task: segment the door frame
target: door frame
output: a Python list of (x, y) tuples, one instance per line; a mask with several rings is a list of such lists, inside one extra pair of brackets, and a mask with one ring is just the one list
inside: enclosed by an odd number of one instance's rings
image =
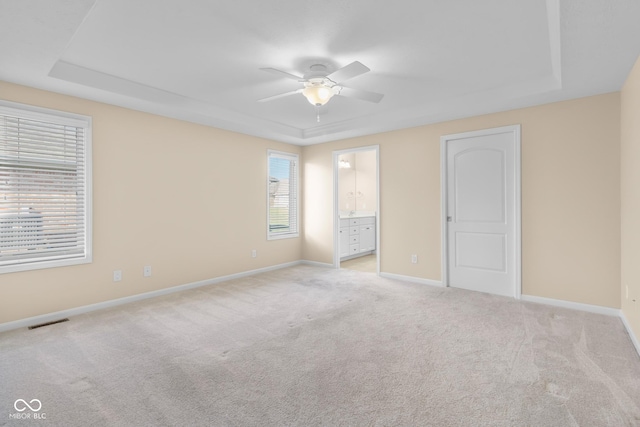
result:
[(513, 133), (514, 153), (514, 183), (515, 223), (515, 238), (516, 242), (513, 249), (515, 253), (515, 283), (514, 298), (520, 299), (522, 294), (522, 286), (521, 213), (521, 124), (513, 125), (467, 132), (441, 136), (441, 233), (442, 285), (449, 288), (449, 257), (447, 216), (448, 198), (448, 142), (455, 140), (504, 133)]
[(339, 269), (340, 265), (339, 236), (340, 221), (339, 212), (339, 188), (338, 184), (339, 174), (339, 166), (338, 161), (340, 155), (358, 152), (375, 150), (376, 156), (376, 250), (376, 274), (380, 276), (380, 261), (381, 257), (380, 240), (380, 173), (379, 160), (380, 158), (379, 145), (371, 145), (362, 147), (332, 151), (333, 159), (333, 212), (334, 216), (333, 221), (334, 255), (333, 260), (334, 268)]

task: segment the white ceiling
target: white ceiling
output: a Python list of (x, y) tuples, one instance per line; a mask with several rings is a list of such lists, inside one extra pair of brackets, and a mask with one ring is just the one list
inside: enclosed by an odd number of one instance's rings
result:
[[(640, 0), (326, 0), (222, 1), (198, 0), (4, 0), (0, 1), (0, 80), (31, 86), (272, 139), (304, 145), (619, 90), (640, 52)], [(301, 76), (314, 64), (323, 63), (332, 71), (358, 60), (372, 70), (347, 82), (349, 87), (383, 93), (385, 98), (378, 104), (337, 96), (320, 109), (320, 123), (316, 123), (316, 110), (300, 93), (261, 104), (256, 100), (300, 88), (301, 83), (259, 70), (268, 66)]]

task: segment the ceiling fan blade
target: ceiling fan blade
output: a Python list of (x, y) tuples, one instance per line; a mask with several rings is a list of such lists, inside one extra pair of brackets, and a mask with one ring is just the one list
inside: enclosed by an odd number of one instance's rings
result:
[(260, 70), (264, 71), (284, 77), (295, 80), (299, 82), (304, 82), (305, 80), (304, 78), (273, 68), (260, 68)]
[(343, 96), (362, 100), (375, 103), (379, 103), (384, 96), (383, 94), (362, 90), (345, 87), (343, 86), (339, 93), (340, 96)]
[(327, 76), (330, 80), (339, 84), (347, 80), (365, 73), (371, 70), (370, 69), (358, 61), (355, 61), (350, 64), (335, 71)]
[(298, 89), (298, 90), (287, 92), (280, 94), (260, 99), (256, 102), (265, 102), (270, 101), (288, 96), (300, 93), (304, 90), (302, 89)]

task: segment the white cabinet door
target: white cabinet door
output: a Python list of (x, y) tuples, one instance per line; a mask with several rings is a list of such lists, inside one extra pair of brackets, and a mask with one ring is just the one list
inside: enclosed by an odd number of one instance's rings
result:
[(340, 258), (345, 257), (350, 255), (350, 244), (349, 227), (343, 227), (345, 228), (340, 228), (339, 233), (339, 238)]
[(368, 225), (364, 225), (360, 227), (360, 252), (374, 251), (376, 248), (375, 225), (373, 223)]

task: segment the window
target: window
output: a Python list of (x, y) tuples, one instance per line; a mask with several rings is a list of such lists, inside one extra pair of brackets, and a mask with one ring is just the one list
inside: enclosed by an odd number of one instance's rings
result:
[(77, 264), (91, 262), (91, 118), (27, 106), (6, 102), (0, 102), (0, 273)]
[(268, 150), (268, 205), (267, 214), (268, 229), (267, 238), (272, 239), (298, 237), (298, 155)]

